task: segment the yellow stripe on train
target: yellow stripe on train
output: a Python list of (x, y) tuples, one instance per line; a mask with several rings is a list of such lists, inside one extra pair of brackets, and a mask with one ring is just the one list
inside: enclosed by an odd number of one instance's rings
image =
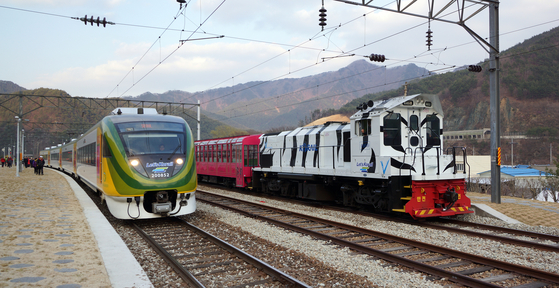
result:
[(427, 211), (428, 216), (429, 215), (433, 213), (435, 209), (431, 209), (427, 210), (415, 210), (415, 214), (416, 216), (419, 212), (419, 215), (424, 215)]
[(463, 212), (469, 210), (468, 207), (456, 207), (458, 208), (452, 207), (451, 210), (455, 212), (459, 212), (457, 211)]

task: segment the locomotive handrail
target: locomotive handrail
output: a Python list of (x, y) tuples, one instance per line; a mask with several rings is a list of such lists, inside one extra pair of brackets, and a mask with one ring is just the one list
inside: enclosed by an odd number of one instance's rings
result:
[(440, 175), (440, 155), (438, 155), (442, 152), (440, 150), (441, 148), (439, 147), (435, 147), (435, 148), (437, 151), (436, 155), (437, 159), (437, 175)]

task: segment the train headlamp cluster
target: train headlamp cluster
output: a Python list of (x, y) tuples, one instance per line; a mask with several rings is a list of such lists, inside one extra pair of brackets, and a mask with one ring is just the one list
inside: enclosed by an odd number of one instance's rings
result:
[[(133, 167), (134, 169), (135, 170), (143, 176), (149, 178), (150, 178), (146, 170), (140, 160), (141, 159), (134, 158), (133, 159), (129, 159), (129, 165)], [(185, 162), (184, 158), (179, 157), (173, 160), (174, 164), (174, 168), (172, 171), (172, 176), (173, 176), (180, 172)]]

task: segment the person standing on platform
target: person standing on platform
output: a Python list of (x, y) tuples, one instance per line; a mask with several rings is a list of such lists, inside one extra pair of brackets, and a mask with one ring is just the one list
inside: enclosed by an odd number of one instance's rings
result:
[(32, 166), (34, 170), (34, 174), (37, 174), (37, 158), (33, 159), (31, 159), (31, 166)]
[(38, 160), (37, 159), (38, 175), (44, 175), (43, 172), (43, 167), (45, 162), (44, 161), (43, 156), (40, 156)]
[(4, 167), (6, 160), (3, 156), (0, 160), (2, 167)]
[(13, 161), (12, 157), (8, 157), (7, 164), (9, 169), (10, 168), (11, 168)]

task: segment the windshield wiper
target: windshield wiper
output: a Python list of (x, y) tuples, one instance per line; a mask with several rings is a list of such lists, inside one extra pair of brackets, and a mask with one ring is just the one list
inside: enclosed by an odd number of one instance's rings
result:
[(178, 145), (169, 157), (168, 160), (172, 160), (171, 159), (177, 151), (180, 147), (181, 149), (181, 144), (179, 139), (179, 143)]

